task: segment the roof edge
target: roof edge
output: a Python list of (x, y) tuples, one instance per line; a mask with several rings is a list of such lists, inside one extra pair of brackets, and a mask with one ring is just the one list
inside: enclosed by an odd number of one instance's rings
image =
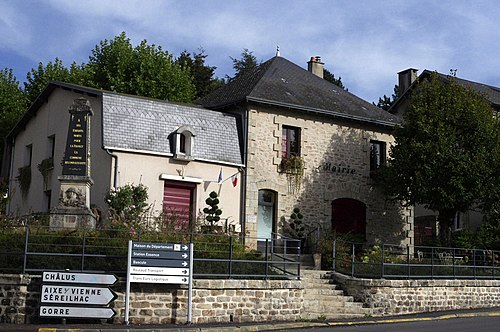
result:
[(348, 115), (336, 112), (327, 111), (320, 109), (307, 107), (294, 104), (284, 103), (259, 98), (251, 97), (247, 97), (247, 101), (251, 102), (255, 102), (264, 104), (277, 106), (289, 108), (294, 108), (300, 110), (316, 113), (343, 119), (365, 123), (369, 123), (385, 127), (394, 128), (400, 124), (392, 122), (379, 120), (373, 120), (353, 115)]

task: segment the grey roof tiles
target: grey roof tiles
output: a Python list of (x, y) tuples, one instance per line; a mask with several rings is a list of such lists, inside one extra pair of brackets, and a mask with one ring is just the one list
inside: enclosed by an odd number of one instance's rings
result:
[(401, 122), (401, 118), (382, 110), (368, 102), (317, 76), (289, 61), (281, 57), (273, 57), (250, 72), (235, 79), (224, 86), (198, 101), (199, 104), (212, 109), (224, 108), (233, 104), (248, 101), (260, 102), (280, 106), (290, 107), (299, 110), (318, 113), (330, 116), (364, 122), (376, 123), (391, 126)]
[(105, 92), (103, 96), (103, 145), (108, 148), (147, 151), (157, 153), (172, 154), (172, 134), (180, 127), (186, 125), (192, 128), (196, 135), (194, 140), (195, 144), (192, 155), (194, 158), (238, 164), (242, 164), (242, 160), (237, 125), (237, 118), (233, 115), (192, 106), (178, 104)]

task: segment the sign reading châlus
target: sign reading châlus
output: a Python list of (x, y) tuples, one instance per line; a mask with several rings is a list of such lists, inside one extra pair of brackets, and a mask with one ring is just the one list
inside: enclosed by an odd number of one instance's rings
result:
[(90, 117), (93, 113), (88, 100), (84, 98), (80, 98), (74, 101), (76, 102), (69, 108), (70, 118), (67, 139), (66, 147), (62, 165), (63, 166), (62, 173), (64, 175), (85, 176), (89, 176), (89, 143), (88, 141), (90, 137), (88, 132), (90, 127)]

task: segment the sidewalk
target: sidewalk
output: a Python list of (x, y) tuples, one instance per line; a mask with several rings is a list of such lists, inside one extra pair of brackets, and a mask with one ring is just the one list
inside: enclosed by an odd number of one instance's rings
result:
[(441, 320), (448, 319), (478, 317), (500, 317), (500, 308), (483, 309), (452, 311), (415, 314), (398, 316), (337, 321), (320, 321), (286, 322), (250, 323), (243, 323), (239, 324), (231, 323), (226, 324), (180, 325), (153, 325), (137, 326), (111, 325), (103, 324), (99, 325), (93, 324), (86, 325), (80, 324), (76, 325), (72, 324), (62, 325), (28, 325), (0, 324), (0, 331), (13, 332), (97, 332), (105, 331), (120, 332), (198, 332), (202, 331), (213, 332), (239, 331), (243, 332), (266, 331), (289, 330), (301, 328), (317, 328), (322, 327), (376, 324), (384, 324), (423, 321)]

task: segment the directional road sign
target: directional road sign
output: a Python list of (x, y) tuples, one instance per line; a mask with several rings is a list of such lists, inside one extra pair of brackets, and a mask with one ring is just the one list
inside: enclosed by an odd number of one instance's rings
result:
[(77, 304), (100, 305), (107, 305), (116, 298), (116, 294), (108, 288), (102, 287), (69, 286), (61, 285), (42, 285), (41, 303), (62, 303)]
[(112, 317), (116, 314), (114, 310), (110, 308), (86, 307), (78, 307), (56, 306), (49, 306), (41, 305), (39, 313), (41, 317), (51, 317), (74, 318), (94, 318), (107, 319)]
[(132, 250), (132, 257), (135, 258), (148, 258), (153, 259), (157, 258), (164, 259), (183, 259), (185, 260), (189, 258), (189, 253), (187, 252), (175, 251), (150, 251), (136, 250)]
[(176, 284), (188, 284), (189, 280), (188, 276), (171, 276), (149, 275), (141, 275), (131, 274), (130, 277), (130, 282), (145, 283), (153, 283)]
[(189, 250), (189, 246), (185, 244), (179, 244), (157, 243), (137, 242), (133, 242), (132, 245), (132, 249), (152, 250), (173, 251), (187, 251)]
[(189, 266), (189, 261), (187, 260), (179, 260), (147, 259), (131, 258), (131, 266), (143, 266), (164, 267), (181, 267), (185, 268)]
[(163, 275), (170, 275), (185, 276), (189, 275), (191, 269), (187, 268), (171, 268), (151, 267), (147, 267), (131, 266), (130, 271), (130, 273), (135, 274), (140, 274)]
[(118, 279), (115, 275), (111, 274), (98, 274), (82, 273), (60, 272), (43, 272), (43, 277), (41, 281), (49, 283), (65, 283), (88, 284), (113, 285)]

